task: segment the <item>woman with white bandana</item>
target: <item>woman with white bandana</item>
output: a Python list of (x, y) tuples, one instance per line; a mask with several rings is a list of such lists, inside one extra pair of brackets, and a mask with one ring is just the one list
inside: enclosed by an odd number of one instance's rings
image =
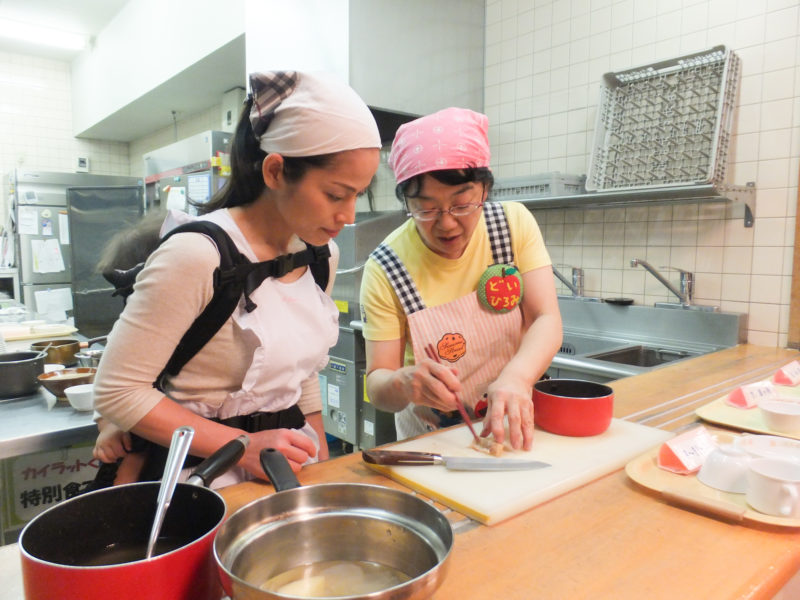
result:
[[(212, 274), (221, 261), (215, 244), (203, 234), (182, 231), (170, 237), (150, 255), (121, 316), (112, 329), (95, 382), (95, 408), (116, 427), (103, 427), (94, 455), (108, 463), (130, 450), (130, 439), (119, 435), (119, 429), (166, 447), (175, 428), (186, 425), (195, 429), (190, 454), (203, 458), (246, 431), (251, 441), (238, 465), (213, 483), (217, 487), (253, 477), (266, 478), (259, 463), (259, 451), (268, 446), (283, 452), (294, 471), (315, 460), (327, 458), (318, 374), (338, 336), (338, 310), (329, 296), (317, 286), (308, 267), (300, 267), (278, 278), (268, 278), (248, 297), (257, 307), (246, 307), (244, 300), (210, 341), (160, 390), (153, 385), (185, 332), (209, 302), (213, 294)], [(354, 223), (356, 198), (368, 188), (379, 162), (380, 134), (368, 108), (349, 86), (323, 75), (292, 72), (251, 73), (251, 90), (232, 140), (230, 177), (224, 188), (202, 208), (201, 218), (218, 224), (233, 240), (241, 253), (254, 263), (305, 250), (307, 244), (330, 247), (328, 292), (332, 287), (339, 252), (332, 240), (346, 224)], [(252, 432), (249, 422), (270, 422), (278, 428)]]
[(411, 218), (389, 235), (369, 257), (362, 277), (361, 302), (367, 365), (367, 393), (374, 406), (394, 413), (398, 437), (405, 438), (455, 423), (456, 396), (460, 396), (471, 416), (484, 417), (483, 436), (493, 434), (496, 443), (505, 443), (507, 422), (510, 446), (530, 450), (533, 438), (532, 386), (547, 368), (561, 343), (562, 329), (550, 259), (532, 213), (516, 202), (486, 202), (494, 180), (489, 168), (488, 117), (462, 108), (449, 108), (402, 125), (394, 138), (389, 160), (398, 184), (395, 192)]

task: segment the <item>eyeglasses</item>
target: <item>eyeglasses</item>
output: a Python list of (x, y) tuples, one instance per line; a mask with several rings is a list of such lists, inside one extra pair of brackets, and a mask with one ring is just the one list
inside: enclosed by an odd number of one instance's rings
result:
[(419, 221), (427, 222), (436, 220), (441, 216), (446, 213), (454, 217), (464, 217), (474, 212), (482, 207), (484, 203), (470, 203), (466, 204), (454, 205), (447, 209), (413, 210), (407, 212), (407, 216), (411, 216)]

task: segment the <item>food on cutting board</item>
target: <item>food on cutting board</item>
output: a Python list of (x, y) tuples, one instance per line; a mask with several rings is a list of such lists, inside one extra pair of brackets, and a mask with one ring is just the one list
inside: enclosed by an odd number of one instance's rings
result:
[(770, 381), (761, 381), (738, 387), (731, 392), (725, 400), (726, 404), (739, 408), (748, 409), (756, 407), (761, 400), (769, 400), (777, 398), (778, 394), (777, 388)]
[(679, 474), (691, 474), (699, 471), (706, 457), (717, 447), (717, 443), (709, 432), (704, 426), (700, 425), (663, 443), (658, 452), (657, 464), (661, 468)]
[(470, 445), (471, 448), (491, 455), (497, 457), (501, 457), (505, 449), (503, 445), (487, 438), (480, 438), (480, 444), (477, 440), (473, 440)]
[(796, 385), (800, 384), (800, 362), (796, 361), (792, 361), (792, 362), (779, 369), (773, 376), (773, 382), (780, 385), (796, 386)]

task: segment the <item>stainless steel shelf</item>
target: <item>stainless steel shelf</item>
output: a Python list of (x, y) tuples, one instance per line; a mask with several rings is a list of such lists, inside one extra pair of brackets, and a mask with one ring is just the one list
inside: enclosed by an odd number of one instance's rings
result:
[(755, 186), (751, 184), (744, 186), (703, 184), (695, 185), (621, 191), (597, 192), (582, 194), (529, 198), (510, 198), (506, 200), (519, 202), (530, 209), (561, 208), (583, 208), (617, 206), (691, 203), (742, 203), (745, 210), (744, 227), (752, 227), (755, 214)]

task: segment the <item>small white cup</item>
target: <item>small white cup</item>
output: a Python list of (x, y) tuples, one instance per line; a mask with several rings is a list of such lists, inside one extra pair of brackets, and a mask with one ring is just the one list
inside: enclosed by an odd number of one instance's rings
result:
[(800, 403), (783, 400), (767, 400), (759, 403), (759, 408), (766, 424), (771, 430), (783, 433), (800, 433)]
[(800, 518), (800, 464), (791, 461), (775, 458), (759, 458), (751, 461), (747, 475), (746, 503), (759, 512), (775, 516)]
[(70, 404), (75, 410), (82, 411), (88, 411), (93, 410), (93, 384), (81, 384), (76, 386), (67, 387), (64, 392)]
[(63, 370), (66, 366), (62, 364), (48, 363), (49, 364), (44, 364), (44, 372), (46, 373)]
[(747, 451), (733, 444), (723, 444), (711, 451), (705, 459), (698, 473), (697, 478), (701, 483), (718, 490), (737, 493), (745, 493), (747, 486), (747, 478), (748, 468), (751, 458)]

